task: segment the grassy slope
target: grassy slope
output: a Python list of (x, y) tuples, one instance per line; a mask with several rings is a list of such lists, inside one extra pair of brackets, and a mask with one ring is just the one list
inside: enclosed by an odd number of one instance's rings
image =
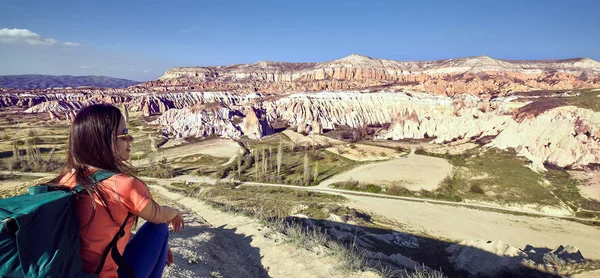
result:
[(428, 155), (447, 159), (454, 167), (453, 173), (445, 179), (435, 191), (430, 192), (426, 191), (413, 192), (403, 189), (401, 183), (385, 188), (377, 184), (360, 184), (356, 182), (341, 182), (333, 185), (337, 188), (405, 196), (432, 198), (459, 201), (466, 199), (508, 204), (533, 204), (555, 206), (565, 203), (575, 211), (582, 209), (600, 211), (600, 203), (582, 197), (577, 188), (579, 182), (571, 177), (567, 171), (552, 169), (544, 173), (537, 173), (525, 166), (529, 163), (523, 158), (517, 157), (514, 152), (477, 148), (460, 155), (446, 155), (434, 154), (418, 149), (417, 154)]
[[(460, 167), (447, 182), (451, 182), (465, 198), (489, 201), (497, 201), (511, 203), (548, 205), (559, 205), (561, 202), (568, 205), (574, 211), (581, 209), (600, 211), (600, 202), (586, 199), (581, 196), (577, 187), (580, 182), (570, 176), (567, 171), (560, 169), (550, 169), (543, 173), (537, 173), (526, 167), (528, 162), (524, 158), (516, 157), (515, 152), (502, 151), (495, 149), (491, 149), (482, 152), (476, 149), (459, 156), (440, 155), (446, 158), (455, 166)], [(476, 186), (481, 188), (485, 194), (474, 193), (470, 186)]]
[(571, 90), (572, 94), (580, 93), (578, 96), (564, 97), (548, 97), (548, 95), (565, 92), (564, 90), (560, 91), (545, 91), (541, 92), (519, 93), (516, 95), (523, 96), (540, 96), (540, 98), (531, 99), (527, 98), (523, 99), (532, 102), (518, 109), (517, 114), (532, 114), (536, 115), (553, 108), (570, 105), (586, 109), (590, 109), (596, 112), (600, 112), (600, 96), (600, 91), (593, 91), (590, 89), (584, 89), (580, 90)]

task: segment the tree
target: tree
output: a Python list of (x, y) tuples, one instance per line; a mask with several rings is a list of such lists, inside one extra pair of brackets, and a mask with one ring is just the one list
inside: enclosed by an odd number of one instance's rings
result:
[(319, 172), (318, 163), (319, 162), (315, 162), (314, 167), (313, 178), (313, 182), (317, 182)]
[(266, 151), (264, 147), (262, 150), (262, 169), (263, 175), (267, 173), (267, 166)]
[(255, 175), (256, 180), (258, 181), (259, 177), (259, 172), (258, 161), (258, 153), (255, 148), (252, 150), (254, 157)]
[(305, 151), (304, 162), (304, 183), (307, 185), (310, 179), (310, 171), (309, 164), (308, 155)]
[(272, 146), (269, 146), (269, 150), (268, 165), (268, 169), (271, 170), (273, 169), (272, 156)]
[(36, 148), (31, 145), (30, 144), (28, 139), (25, 143), (26, 143), (26, 147), (27, 161), (31, 169), (35, 171), (44, 171), (41, 169), (42, 165), (42, 161), (41, 154), (39, 148)]
[(242, 158), (243, 154), (239, 154), (241, 155), (238, 155), (237, 160), (237, 167), (238, 179), (241, 179), (241, 174)]
[(283, 148), (281, 141), (278, 147), (277, 154), (277, 174), (278, 178), (280, 176), (281, 168)]
[(155, 177), (164, 178), (172, 178), (173, 176), (173, 172), (174, 172), (172, 168), (168, 162), (168, 160), (166, 157), (162, 157), (159, 161), (155, 170), (154, 171), (154, 175)]
[(148, 167), (150, 173), (147, 173), (147, 175), (151, 175), (151, 172), (153, 172), (156, 166), (155, 159), (156, 159), (155, 154), (154, 152), (149, 152), (147, 156), (149, 166)]
[(20, 163), (21, 157), (21, 153), (17, 143), (17, 141), (13, 141), (13, 158), (15, 162), (16, 163)]

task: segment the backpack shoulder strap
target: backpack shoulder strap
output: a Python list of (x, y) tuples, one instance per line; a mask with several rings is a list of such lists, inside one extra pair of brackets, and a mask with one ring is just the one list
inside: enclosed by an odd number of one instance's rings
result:
[(99, 265), (95, 272), (96, 275), (99, 275), (104, 265), (109, 252), (111, 252), (111, 255), (116, 264), (119, 266), (119, 269), (124, 269), (127, 274), (129, 278), (135, 278), (135, 274), (133, 270), (125, 260), (119, 252), (117, 246), (117, 241), (125, 235), (125, 227), (129, 219), (134, 214), (128, 213), (126, 218), (120, 227), (117, 233), (104, 251)]
[[(98, 183), (103, 181), (115, 175), (116, 175), (116, 173), (102, 170), (98, 170), (96, 171), (90, 175), (90, 177), (94, 182)], [(72, 190), (77, 193), (81, 192), (86, 189), (84, 189), (84, 187), (79, 184), (77, 184)]]

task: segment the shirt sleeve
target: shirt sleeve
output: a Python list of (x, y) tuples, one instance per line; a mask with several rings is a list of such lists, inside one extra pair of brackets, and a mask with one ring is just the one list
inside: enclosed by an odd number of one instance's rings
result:
[(150, 193), (148, 189), (142, 182), (135, 178), (129, 176), (123, 175), (116, 175), (116, 189), (117, 195), (121, 204), (129, 211), (134, 214), (139, 214), (140, 211), (143, 210), (148, 203), (152, 199)]

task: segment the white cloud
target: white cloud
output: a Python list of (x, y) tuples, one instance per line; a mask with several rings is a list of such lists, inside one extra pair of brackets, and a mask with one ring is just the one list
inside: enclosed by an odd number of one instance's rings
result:
[(74, 47), (78, 47), (82, 45), (80, 43), (70, 42), (64, 42), (63, 44), (67, 46)]
[(92, 69), (95, 67), (91, 66), (83, 65), (79, 67), (82, 69)]
[[(34, 46), (43, 45), (55, 45), (59, 43), (59, 41), (55, 39), (51, 38), (43, 38), (38, 34), (27, 29), (12, 29), (4, 28), (0, 30), (0, 43), (23, 43)], [(72, 42), (65, 42), (64, 45), (72, 47), (81, 46), (81, 44)]]

